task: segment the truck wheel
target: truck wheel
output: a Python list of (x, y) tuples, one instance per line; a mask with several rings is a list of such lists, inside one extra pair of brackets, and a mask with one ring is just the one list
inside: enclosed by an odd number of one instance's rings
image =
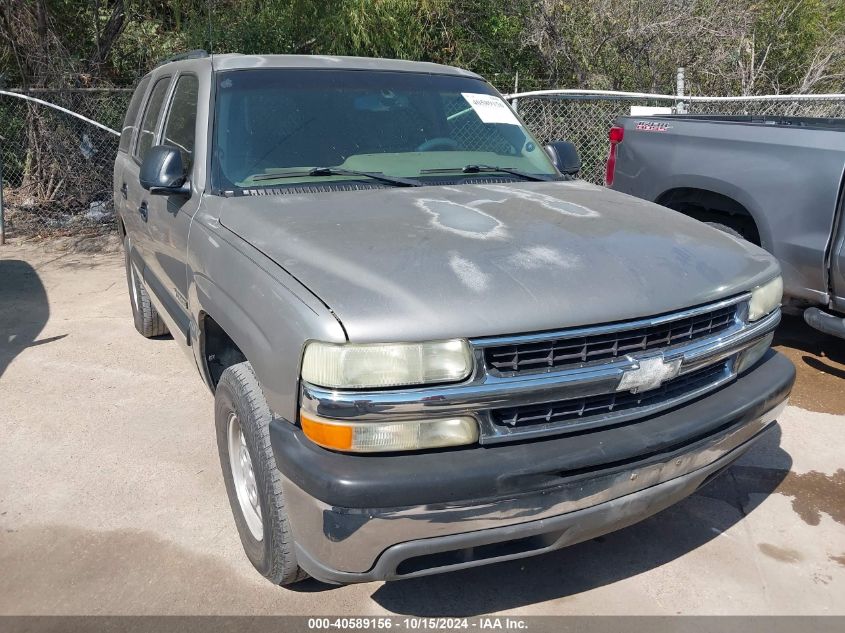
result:
[(140, 280), (139, 274), (129, 255), (129, 239), (127, 236), (124, 240), (125, 265), (131, 305), (136, 330), (145, 337), (149, 338), (168, 334), (168, 329), (155, 308), (150, 301), (149, 295)]
[(215, 419), (218, 450), (228, 497), (238, 531), (247, 557), (260, 573), (275, 584), (289, 585), (305, 579), (307, 575), (298, 566), (281, 484), (281, 476), (276, 466), (269, 438), (269, 424), (272, 416), (252, 367), (247, 361), (226, 368), (222, 375), (215, 392)]
[(714, 228), (733, 236), (743, 240), (746, 240), (745, 236), (736, 229), (726, 225), (716, 222), (706, 222), (706, 224)]

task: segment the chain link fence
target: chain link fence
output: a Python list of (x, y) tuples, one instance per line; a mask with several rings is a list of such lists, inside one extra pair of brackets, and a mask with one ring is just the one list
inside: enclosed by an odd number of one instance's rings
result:
[(509, 99), (525, 123), (543, 144), (556, 140), (567, 140), (575, 144), (579, 151), (582, 161), (581, 177), (596, 184), (603, 184), (605, 163), (609, 148), (608, 131), (618, 117), (632, 114), (632, 107), (663, 108), (674, 113), (700, 114), (845, 118), (845, 95), (782, 95), (763, 97), (697, 97), (597, 91), (541, 91), (510, 95)]
[(113, 231), (115, 226), (112, 198), (112, 174), (122, 120), (131, 94), (129, 89), (5, 91), (0, 95), (0, 157), (2, 174), (5, 232), (8, 237), (86, 236)]
[[(131, 89), (72, 90), (13, 92), (0, 92), (0, 147), (6, 236), (27, 238), (95, 235), (115, 230), (112, 194), (112, 171), (123, 117), (132, 93)], [(582, 158), (582, 177), (599, 185), (603, 182), (608, 130), (618, 116), (631, 114), (632, 106), (661, 107), (671, 111), (699, 114), (755, 115), (845, 118), (845, 95), (810, 95), (762, 97), (694, 97), (594, 91), (542, 91), (509, 96), (510, 101), (530, 129), (542, 143), (565, 138), (577, 145)], [(467, 107), (462, 102), (449, 105), (456, 140), (472, 145), (470, 137), (486, 131), (471, 129), (459, 114)]]

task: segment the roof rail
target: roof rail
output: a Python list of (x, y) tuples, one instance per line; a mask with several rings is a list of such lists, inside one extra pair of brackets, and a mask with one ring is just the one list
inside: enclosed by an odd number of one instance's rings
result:
[(189, 59), (197, 59), (209, 57), (209, 53), (202, 49), (195, 49), (193, 50), (171, 56), (161, 60), (156, 65), (156, 67), (172, 62)]

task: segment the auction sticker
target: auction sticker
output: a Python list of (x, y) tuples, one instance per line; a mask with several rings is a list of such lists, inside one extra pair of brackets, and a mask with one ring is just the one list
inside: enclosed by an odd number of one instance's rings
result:
[(469, 104), (483, 123), (500, 123), (514, 125), (521, 125), (512, 111), (502, 99), (494, 95), (475, 93), (461, 93), (463, 97)]

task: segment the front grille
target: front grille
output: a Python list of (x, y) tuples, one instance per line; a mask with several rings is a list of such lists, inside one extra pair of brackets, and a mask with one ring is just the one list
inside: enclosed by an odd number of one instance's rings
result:
[(577, 423), (595, 416), (606, 416), (610, 414), (659, 405), (712, 385), (728, 375), (728, 361), (724, 361), (675, 378), (656, 389), (640, 393), (621, 392), (576, 398), (542, 405), (496, 410), (490, 411), (495, 424), (516, 428), (528, 427), (539, 424), (554, 424), (564, 428), (569, 424)]
[(594, 362), (612, 360), (629, 354), (664, 348), (715, 335), (729, 328), (735, 321), (737, 306), (732, 305), (672, 321), (626, 329), (623, 323), (618, 331), (574, 337), (564, 337), (536, 342), (492, 346), (484, 349), (485, 362), (489, 372), (495, 375), (512, 375), (577, 367)]

